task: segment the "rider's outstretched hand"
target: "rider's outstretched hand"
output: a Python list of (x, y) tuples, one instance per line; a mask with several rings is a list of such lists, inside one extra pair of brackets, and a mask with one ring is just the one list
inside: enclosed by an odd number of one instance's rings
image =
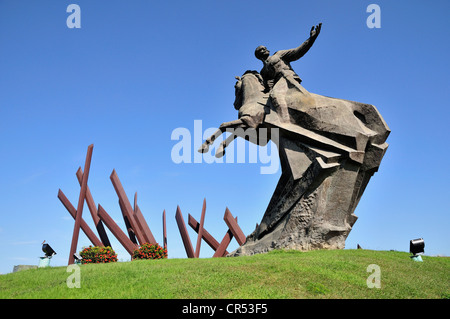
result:
[(317, 38), (318, 34), (319, 35), (321, 28), (322, 23), (320, 23), (316, 26), (312, 26), (310, 33), (310, 37), (313, 38)]

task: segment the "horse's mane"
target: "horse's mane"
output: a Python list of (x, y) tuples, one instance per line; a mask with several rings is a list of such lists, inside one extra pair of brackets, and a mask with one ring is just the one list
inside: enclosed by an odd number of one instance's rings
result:
[(235, 87), (235, 97), (234, 106), (236, 110), (239, 110), (242, 105), (244, 97), (243, 94), (243, 90), (242, 86), (243, 82), (242, 81), (246, 76), (251, 74), (252, 75), (258, 80), (260, 84), (264, 87), (264, 81), (261, 75), (257, 71), (253, 70), (246, 70), (242, 76), (243, 77), (236, 77), (237, 81)]

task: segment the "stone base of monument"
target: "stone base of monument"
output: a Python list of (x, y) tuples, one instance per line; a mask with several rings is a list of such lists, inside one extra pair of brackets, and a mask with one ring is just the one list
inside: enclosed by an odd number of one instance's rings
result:
[[(252, 234), (248, 236), (246, 242), (230, 255), (249, 255), (266, 252), (275, 249), (313, 250), (318, 249), (345, 249), (345, 241), (357, 219), (354, 211), (372, 175), (376, 172), (377, 168), (387, 146), (372, 145), (367, 148), (364, 160), (360, 163), (342, 155), (313, 148), (297, 141), (287, 140), (282, 138), (279, 144), (280, 156), (289, 158), (289, 162), (296, 164), (302, 163), (302, 167), (291, 166), (283, 168), (283, 173), (261, 222)], [(378, 148), (382, 154), (378, 155), (376, 165), (372, 165), (370, 156), (371, 148)], [(303, 172), (297, 175), (296, 170)]]
[(362, 177), (358, 175), (358, 171), (349, 163), (339, 169), (339, 165), (321, 169), (320, 159), (310, 172), (310, 181), (316, 181), (310, 185), (307, 178), (294, 181), (290, 178), (281, 185), (285, 194), (280, 194), (281, 200), (278, 195), (275, 207), (269, 206), (268, 211), (271, 218), (265, 218), (252, 234), (248, 236), (245, 244), (235, 251), (233, 255), (249, 255), (266, 252), (275, 249), (313, 250), (318, 249), (344, 249), (345, 241), (357, 217), (353, 213), (351, 199), (358, 194), (353, 194), (353, 189), (348, 188), (348, 182), (358, 183)]

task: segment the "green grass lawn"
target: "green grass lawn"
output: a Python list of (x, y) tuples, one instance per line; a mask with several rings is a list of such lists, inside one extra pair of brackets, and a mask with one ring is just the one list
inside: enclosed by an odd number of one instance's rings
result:
[[(242, 299), (253, 298), (393, 298), (450, 298), (450, 258), (423, 256), (423, 262), (411, 261), (408, 253), (402, 252), (359, 250), (320, 250), (307, 252), (289, 251), (277, 251), (248, 257), (185, 259), (147, 260), (106, 264), (80, 265), (81, 288), (68, 288), (66, 281), (71, 274), (66, 271), (66, 267), (55, 267), (27, 270), (0, 276), (0, 298), (178, 298), (238, 298)], [(371, 264), (379, 265), (381, 272), (381, 288), (368, 288), (366, 281), (370, 274), (366, 268)]]

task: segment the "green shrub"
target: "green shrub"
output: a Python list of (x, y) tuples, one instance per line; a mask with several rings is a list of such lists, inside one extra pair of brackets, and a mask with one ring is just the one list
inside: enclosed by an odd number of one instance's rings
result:
[(144, 259), (162, 259), (167, 258), (167, 249), (162, 247), (158, 244), (154, 244), (144, 243), (144, 244), (140, 246), (141, 247), (133, 251), (133, 260)]
[(79, 253), (82, 258), (81, 262), (82, 264), (95, 263), (102, 263), (117, 262), (117, 255), (112, 248), (108, 246), (109, 247), (107, 247), (90, 246), (85, 248)]

